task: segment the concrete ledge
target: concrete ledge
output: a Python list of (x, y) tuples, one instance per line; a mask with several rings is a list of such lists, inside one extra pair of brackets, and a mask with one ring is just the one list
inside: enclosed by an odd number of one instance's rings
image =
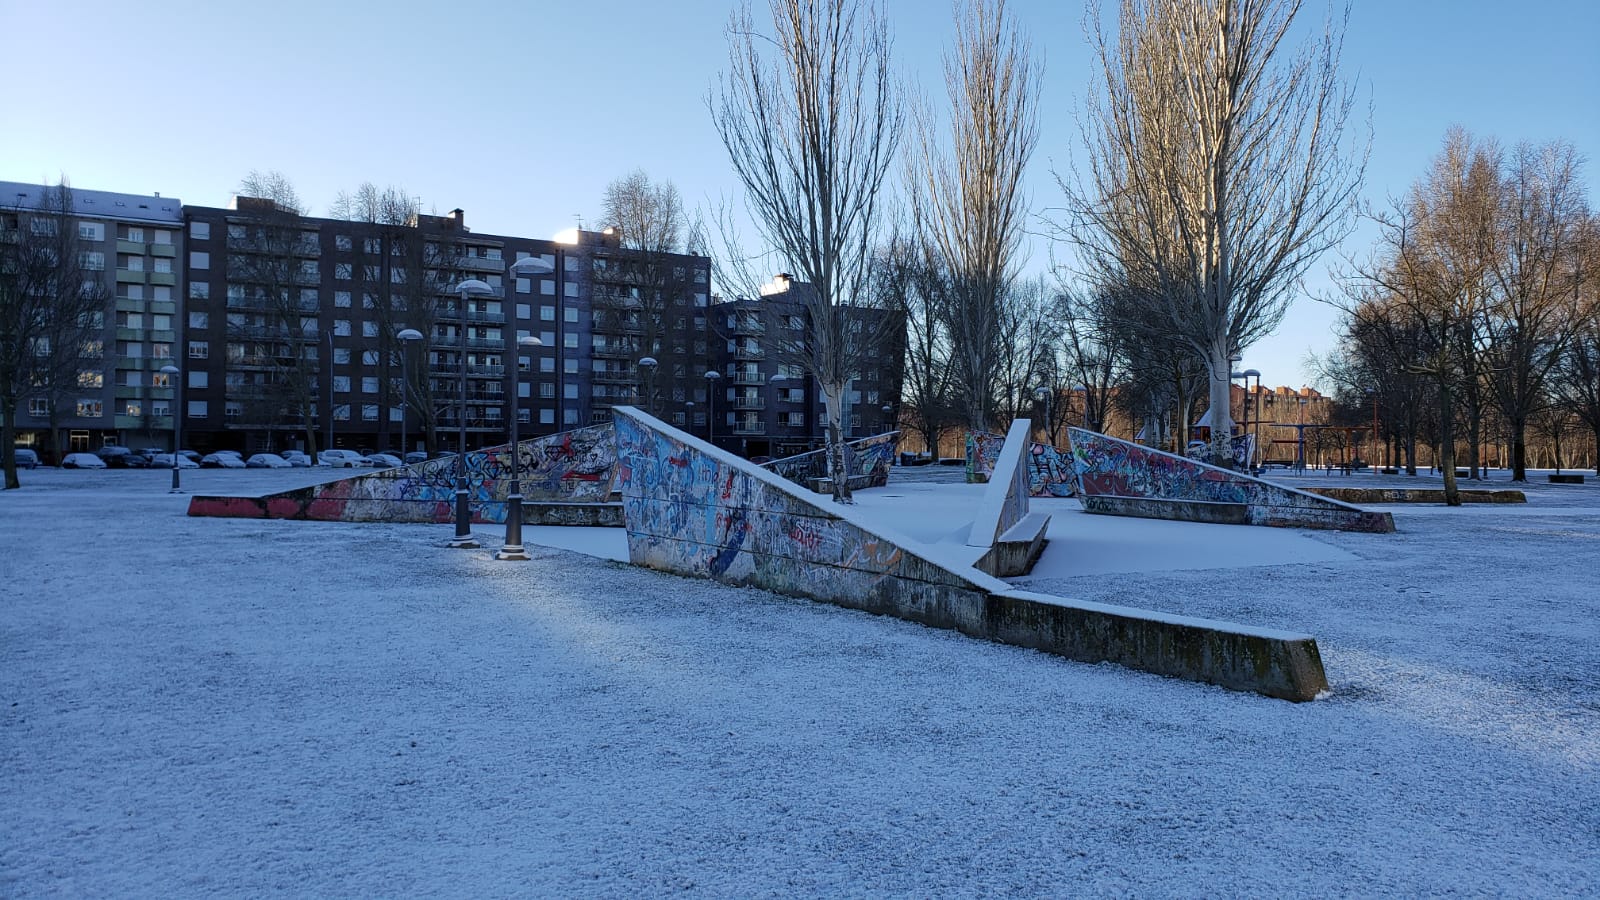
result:
[(996, 577), (1014, 577), (1028, 574), (1036, 563), (1047, 543), (1045, 535), (1051, 518), (1045, 513), (1031, 512), (1022, 520), (1008, 529), (974, 565), (981, 571)]
[(1190, 500), (1175, 500), (1097, 495), (1083, 497), (1086, 512), (1100, 514), (1185, 521), (1218, 524), (1246, 525), (1251, 523), (1247, 504)]
[(1578, 473), (1574, 473), (1556, 474), (1552, 473), (1547, 476), (1548, 482), (1554, 484), (1585, 484), (1585, 475)]
[[(1412, 489), (1408, 488), (1388, 489), (1329, 487), (1331, 488), (1306, 488), (1310, 492), (1334, 499), (1358, 504), (1411, 503), (1446, 503), (1444, 489)], [(1521, 490), (1458, 490), (1462, 503), (1486, 503), (1497, 504), (1526, 503), (1526, 496)]]
[(604, 527), (624, 528), (624, 516), (621, 502), (601, 503), (581, 503), (533, 502), (523, 500), (523, 523), (527, 525)]

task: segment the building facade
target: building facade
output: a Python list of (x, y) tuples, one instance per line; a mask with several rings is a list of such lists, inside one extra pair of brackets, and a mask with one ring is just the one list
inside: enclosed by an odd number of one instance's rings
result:
[[(181, 406), (183, 445), (198, 450), (341, 449), (443, 452), (504, 442), (514, 414), (523, 438), (609, 421), (614, 405), (634, 404), (738, 454), (776, 456), (813, 449), (822, 444), (821, 400), (812, 382), (774, 350), (802, 339), (808, 323), (797, 293), (807, 288), (781, 275), (757, 297), (723, 302), (712, 295), (708, 257), (631, 250), (616, 231), (571, 230), (548, 240), (472, 232), (461, 210), (391, 224), (303, 216), (263, 198), (237, 197), (224, 207), (182, 206), (175, 200), (81, 191), (77, 218), (110, 295), (105, 316), (103, 358), (85, 360), (84, 389), (61, 428), (72, 450), (112, 443), (165, 447)], [(889, 429), (898, 411), (900, 365), (897, 349), (853, 383), (846, 429), (855, 437)], [(48, 420), (19, 414), (20, 443), (38, 443)], [(537, 273), (518, 275), (510, 267), (532, 257)], [(456, 288), (473, 279), (487, 288), (463, 297)], [(183, 371), (175, 384), (158, 370), (171, 364)], [(8, 198), (44, 188), (8, 185)]]

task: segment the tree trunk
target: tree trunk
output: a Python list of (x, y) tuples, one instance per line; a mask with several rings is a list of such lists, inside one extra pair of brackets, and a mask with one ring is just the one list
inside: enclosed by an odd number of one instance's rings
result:
[(1442, 381), (1440, 385), (1440, 436), (1439, 451), (1436, 457), (1440, 465), (1444, 480), (1445, 502), (1450, 506), (1460, 506), (1462, 501), (1455, 475), (1455, 450), (1454, 415), (1452, 390), (1447, 381)]
[(824, 412), (826, 419), (827, 468), (832, 487), (832, 497), (835, 502), (848, 504), (853, 503), (853, 497), (849, 488), (845, 460), (842, 423), (843, 407), (842, 400), (848, 382), (844, 384), (821, 384), (824, 401)]
[(1232, 469), (1231, 436), (1231, 363), (1226, 335), (1212, 343), (1208, 356), (1210, 420), (1212, 424), (1211, 433), (1211, 464)]
[(8, 398), (0, 407), (3, 411), (3, 420), (0, 420), (0, 448), (5, 448), (0, 453), (4, 458), (4, 488), (7, 490), (20, 488), (20, 482), (18, 477), (14, 450), (16, 409), (18, 404)]
[(1527, 473), (1526, 418), (1519, 416), (1511, 417), (1508, 423), (1510, 430), (1512, 466), (1513, 470), (1512, 481), (1525, 483), (1527, 479)]

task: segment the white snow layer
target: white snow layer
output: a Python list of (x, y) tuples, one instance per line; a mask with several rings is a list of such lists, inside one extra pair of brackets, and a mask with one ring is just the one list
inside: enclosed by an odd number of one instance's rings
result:
[[(0, 896), (521, 895), (541, 896), (1044, 895), (1101, 896), (1464, 894), (1571, 896), (1600, 894), (1600, 494), (1530, 490), (1529, 507), (1396, 515), (1399, 535), (1294, 532), (1058, 515), (1087, 529), (1050, 535), (1072, 562), (1027, 581), (1029, 590), (1316, 634), (1334, 690), (1324, 702), (1293, 704), (1104, 665), (1093, 666), (830, 606), (664, 575), (562, 550), (535, 549), (533, 563), (493, 562), (499, 529), (479, 527), (483, 551), (444, 550), (450, 527), (186, 518), (187, 497), (166, 494), (167, 472), (34, 471), (0, 498)], [(184, 472), (191, 492), (244, 493), (306, 482), (306, 472)], [(1157, 542), (1135, 553), (1109, 545), (1122, 527)], [(924, 515), (918, 527), (936, 541), (960, 525)]]

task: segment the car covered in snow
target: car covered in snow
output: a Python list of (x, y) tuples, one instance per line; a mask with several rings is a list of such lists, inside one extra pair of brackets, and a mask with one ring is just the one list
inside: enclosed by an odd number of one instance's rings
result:
[(377, 468), (390, 468), (405, 465), (397, 456), (386, 453), (373, 453), (365, 457), (368, 465)]
[(293, 467), (308, 467), (312, 464), (309, 456), (302, 451), (298, 450), (287, 450), (278, 454)]
[(203, 456), (200, 461), (200, 466), (204, 468), (216, 468), (239, 469), (245, 468), (245, 461), (234, 451), (218, 451)]
[(332, 449), (323, 451), (319, 455), (319, 465), (326, 465), (336, 468), (350, 468), (363, 467), (368, 465), (364, 457), (352, 450)]
[(13, 452), (16, 468), (35, 469), (39, 464), (39, 459), (38, 455), (34, 450), (27, 448), (14, 448)]
[[(158, 469), (173, 469), (173, 455), (166, 453), (159, 453), (150, 458), (150, 467)], [(180, 453), (177, 457), (179, 469), (199, 468), (199, 464)]]
[(83, 469), (107, 469), (107, 463), (94, 453), (79, 453), (69, 453), (62, 461), (62, 468)]
[(289, 468), (291, 464), (275, 453), (258, 453), (249, 457), (245, 463), (248, 468)]

